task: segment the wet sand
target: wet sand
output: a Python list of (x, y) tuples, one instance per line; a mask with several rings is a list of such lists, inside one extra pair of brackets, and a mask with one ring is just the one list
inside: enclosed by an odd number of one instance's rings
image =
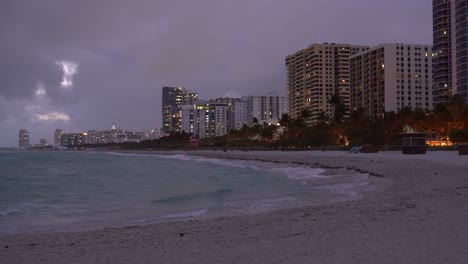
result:
[(430, 152), (425, 155), (404, 155), (399, 152), (388, 152), (372, 154), (349, 154), (345, 152), (240, 152), (200, 151), (187, 154), (221, 158), (248, 159), (335, 168), (365, 172), (379, 179), (383, 187), (358, 200), (323, 205), (289, 209), (253, 215), (164, 223), (160, 224), (69, 233), (60, 233), (0, 236), (0, 263), (468, 263), (468, 156), (460, 156), (455, 152)]

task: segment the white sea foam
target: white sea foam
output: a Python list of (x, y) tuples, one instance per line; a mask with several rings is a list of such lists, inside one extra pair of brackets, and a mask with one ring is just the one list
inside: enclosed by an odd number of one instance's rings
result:
[(131, 153), (112, 152), (104, 152), (107, 154), (117, 156), (135, 156), (146, 157), (149, 155), (145, 154)]
[(364, 189), (369, 186), (370, 182), (371, 181), (364, 180), (363, 179), (353, 182), (339, 183), (326, 185), (318, 187), (315, 188), (318, 189), (325, 189), (330, 191), (334, 193), (340, 193), (350, 197), (359, 197)]
[(31, 212), (46, 211), (58, 211), (61, 209), (57, 206), (53, 206), (37, 204), (25, 203), (21, 204), (14, 205), (10, 207), (0, 211), (0, 217), (13, 216), (20, 216), (24, 214), (25, 213)]
[(184, 212), (159, 216), (154, 218), (148, 219), (139, 220), (135, 221), (135, 223), (142, 224), (155, 222), (163, 220), (178, 219), (198, 217), (206, 214), (210, 211), (206, 208), (202, 208), (204, 209), (193, 210), (195, 211)]
[(327, 177), (322, 175), (321, 174), (325, 172), (325, 170), (320, 168), (300, 167), (286, 167), (284, 168), (273, 168), (272, 171), (277, 172), (278, 172), (285, 175), (289, 178), (293, 180), (298, 180), (302, 181), (314, 179), (322, 179)]
[(235, 203), (226, 205), (221, 207), (222, 209), (226, 209), (241, 213), (258, 213), (272, 211), (281, 208), (285, 208), (289, 207), (288, 205), (297, 203), (297, 199), (290, 197), (279, 197), (281, 198), (264, 199), (256, 201), (241, 203)]
[(228, 160), (222, 159), (208, 158), (198, 157), (181, 154), (177, 154), (175, 155), (158, 155), (158, 157), (164, 158), (175, 159), (179, 160), (188, 161), (205, 162), (220, 165), (231, 167), (240, 168), (244, 168), (257, 170), (260, 169), (256, 166), (251, 164), (245, 164), (245, 162), (235, 160), (235, 161)]
[(193, 157), (187, 155), (181, 154), (177, 154), (173, 155), (155, 155), (159, 158), (173, 159), (182, 160), (186, 161), (193, 160)]

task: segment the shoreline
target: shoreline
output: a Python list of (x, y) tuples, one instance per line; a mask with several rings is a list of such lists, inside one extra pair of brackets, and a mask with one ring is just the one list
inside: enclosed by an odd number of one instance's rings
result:
[[(466, 205), (468, 198), (468, 158), (455, 156), (457, 153), (430, 153), (425, 156), (411, 156), (395, 153), (357, 154), (330, 152), (245, 152), (181, 151), (172, 153), (227, 159), (243, 159), (285, 163), (309, 166), (325, 166), (373, 173), (388, 184), (381, 190), (369, 193), (360, 199), (323, 205), (286, 209), (259, 214), (196, 220), (192, 219), (155, 224), (70, 233), (57, 233), (22, 235), (0, 235), (0, 263), (39, 263), (41, 259), (45, 263), (230, 263), (440, 263), (464, 263), (468, 257), (468, 209)], [(158, 156), (164, 153), (149, 152)]]

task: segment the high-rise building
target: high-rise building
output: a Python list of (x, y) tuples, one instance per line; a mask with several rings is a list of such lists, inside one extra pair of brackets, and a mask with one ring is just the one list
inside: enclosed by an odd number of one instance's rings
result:
[(59, 146), (61, 142), (61, 135), (63, 134), (63, 130), (61, 129), (56, 129), (54, 133), (54, 145)]
[(240, 100), (235, 102), (235, 111), (234, 118), (235, 122), (234, 129), (238, 129), (237, 130), (241, 129), (244, 124), (247, 125), (251, 124), (250, 116), (248, 111), (249, 107), (249, 103), (250, 101), (248, 96), (243, 96)]
[(194, 105), (186, 105), (180, 106), (181, 110), (181, 131), (185, 131), (187, 133), (194, 133), (195, 119), (196, 105), (192, 104)]
[(254, 119), (261, 125), (265, 123), (270, 124), (277, 125), (282, 117), (283, 114), (288, 113), (288, 98), (284, 96), (249, 96), (249, 101), (247, 107), (248, 112), (247, 116), (249, 125), (253, 124)]
[(82, 133), (62, 133), (61, 137), (61, 141), (60, 145), (63, 146), (78, 146), (87, 144), (87, 141), (88, 133), (86, 132)]
[(154, 129), (144, 132), (143, 139), (144, 140), (152, 140), (160, 138), (160, 129), (156, 127)]
[(368, 50), (355, 55), (351, 56), (350, 89), (351, 93), (350, 100), (350, 106), (352, 111), (362, 107), (369, 115), (376, 117), (382, 117), (385, 112), (393, 111), (397, 111), (405, 107), (418, 108), (426, 110), (431, 110), (433, 106), (432, 89), (432, 45), (385, 44), (381, 44)]
[(181, 87), (162, 87), (162, 128), (164, 135), (168, 135), (172, 132), (181, 131), (181, 112), (180, 105), (190, 105), (194, 104), (199, 95)]
[(40, 144), (39, 145), (43, 147), (46, 146), (48, 146), (48, 142), (49, 143), (47, 139), (41, 137), (40, 140)]
[(433, 0), (433, 34), (434, 66), (433, 70), (434, 86), (433, 94), (434, 98), (434, 103), (446, 102), (450, 101), (452, 96), (456, 89), (453, 89), (453, 82), (454, 78), (453, 75), (452, 40), (452, 7), (451, 0)]
[(209, 100), (212, 102), (219, 103), (226, 103), (228, 107), (227, 112), (227, 131), (230, 131), (231, 129), (235, 129), (235, 120), (236, 102), (240, 101), (240, 99), (238, 98), (225, 97), (223, 98), (218, 98), (213, 100)]
[(25, 149), (29, 147), (30, 145), (30, 141), (29, 134), (28, 130), (24, 129), (20, 129), (19, 132), (19, 148), (21, 149)]
[(434, 90), (433, 92), (435, 104), (450, 101), (454, 94), (459, 94), (468, 103), (468, 24), (467, 20), (468, 10), (468, 3), (464, 0), (432, 0), (433, 10), (433, 21), (434, 67), (433, 76), (434, 74)]
[(194, 113), (194, 136), (200, 138), (204, 138), (222, 136), (228, 133), (227, 126), (228, 122), (227, 118), (228, 108), (229, 107), (227, 103), (205, 102), (197, 102)]
[(338, 94), (346, 106), (349, 107), (349, 92), (350, 72), (349, 57), (357, 53), (367, 50), (369, 46), (358, 46), (346, 44), (325, 43), (323, 44), (314, 44), (306, 48), (286, 57), (286, 62), (288, 77), (289, 115), (293, 118), (299, 117), (306, 108), (311, 116), (305, 121), (309, 125), (315, 124), (323, 114), (331, 117), (333, 116), (334, 107), (329, 101), (334, 94)]
[(288, 97), (284, 96), (273, 96), (270, 95), (266, 96), (244, 96), (235, 102), (234, 115), (234, 129), (241, 129), (243, 125), (252, 126), (255, 119), (258, 124), (263, 125), (264, 123), (277, 125), (284, 114), (288, 113), (289, 109), (288, 104)]

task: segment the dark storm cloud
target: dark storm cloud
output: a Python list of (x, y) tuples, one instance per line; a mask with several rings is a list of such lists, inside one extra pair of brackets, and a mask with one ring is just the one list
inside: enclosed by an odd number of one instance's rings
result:
[[(283, 1), (259, 0), (251, 1), (203, 0), (198, 1), (110, 0), (82, 0), (78, 1), (58, 0), (1, 0), (0, 8), (0, 129), (16, 136), (18, 127), (30, 128), (32, 134), (51, 135), (56, 127), (72, 130), (101, 129), (110, 127), (114, 121), (123, 128), (143, 130), (160, 125), (161, 87), (167, 85), (184, 86), (197, 92), (205, 99), (232, 94), (246, 95), (267, 93), (273, 91), (286, 93), (285, 56), (316, 42), (338, 42), (373, 45), (384, 42), (431, 43), (431, 2), (426, 0), (352, 0), (297, 0)], [(56, 61), (69, 61), (78, 64), (78, 73), (73, 76), (73, 89), (61, 89), (62, 72)], [(31, 121), (35, 114), (45, 114), (49, 112), (58, 112), (70, 115), (71, 122), (40, 123)], [(47, 92), (42, 100), (35, 95), (38, 83), (42, 83)], [(0, 140), (0, 145), (8, 144)]]

